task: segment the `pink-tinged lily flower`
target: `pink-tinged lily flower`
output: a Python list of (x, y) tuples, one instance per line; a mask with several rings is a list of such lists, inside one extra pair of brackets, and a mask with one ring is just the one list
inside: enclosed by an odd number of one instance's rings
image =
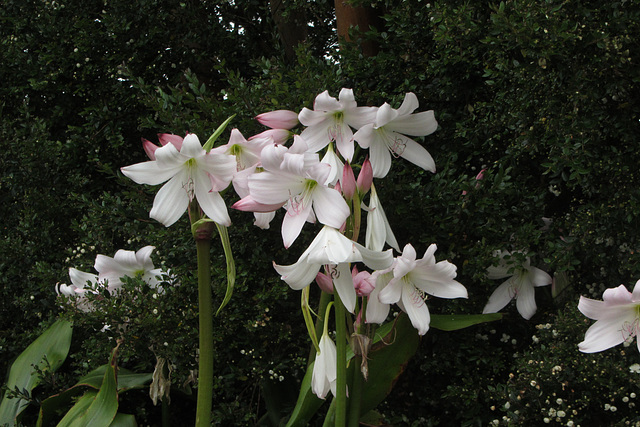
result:
[(234, 156), (217, 153), (207, 153), (203, 148), (197, 136), (189, 133), (184, 139), (182, 148), (178, 151), (174, 144), (167, 144), (155, 151), (156, 160), (144, 162), (121, 168), (123, 174), (139, 184), (157, 185), (168, 181), (158, 192), (154, 201), (150, 216), (168, 227), (177, 221), (187, 209), (190, 202), (195, 198), (200, 207), (209, 218), (222, 225), (227, 226), (231, 224), (225, 203), (218, 192), (227, 187), (236, 171), (236, 161)]
[(428, 151), (421, 145), (406, 136), (426, 136), (438, 129), (433, 110), (412, 114), (414, 110), (418, 108), (418, 100), (414, 93), (407, 93), (402, 104), (399, 109), (393, 109), (387, 102), (377, 110), (375, 121), (361, 127), (353, 137), (361, 147), (370, 149), (370, 158), (373, 170), (373, 177), (380, 178), (385, 177), (390, 169), (392, 155), (396, 157), (400, 156), (422, 168), (435, 173), (435, 163)]
[(220, 153), (235, 156), (237, 164), (237, 171), (241, 171), (254, 166), (260, 163), (260, 154), (263, 148), (268, 145), (273, 144), (273, 138), (255, 138), (248, 141), (242, 135), (239, 130), (234, 128), (231, 132), (229, 140), (227, 144), (212, 149), (209, 153)]
[(349, 207), (339, 192), (325, 185), (331, 168), (328, 164), (318, 162), (318, 155), (307, 151), (305, 141), (300, 137), (296, 137), (293, 146), (289, 148), (283, 146), (271, 145), (264, 148), (261, 155), (262, 165), (265, 171), (251, 175), (248, 179), (249, 195), (233, 205), (234, 209), (265, 212), (264, 207), (272, 211), (282, 206), (286, 207), (287, 211), (282, 224), (282, 234), (284, 246), (288, 248), (297, 238), (307, 220), (317, 217), (320, 222), (335, 228), (341, 227), (350, 213)]
[[(236, 192), (241, 198), (249, 195), (248, 181), (248, 177), (256, 172), (256, 168), (260, 163), (260, 153), (265, 146), (273, 144), (273, 138), (269, 137), (263, 138), (255, 138), (247, 141), (237, 129), (232, 129), (229, 142), (225, 145), (212, 149), (211, 152), (227, 154), (235, 156), (237, 164), (237, 172), (233, 175), (232, 184)], [(275, 212), (264, 213), (254, 212), (255, 220), (253, 224), (263, 229), (268, 229), (270, 226), (270, 222), (275, 216)]]
[(361, 197), (365, 195), (370, 189), (372, 185), (373, 176), (373, 172), (371, 164), (367, 156), (363, 163), (359, 174), (357, 180), (356, 185)]
[(358, 107), (351, 89), (342, 88), (338, 99), (330, 96), (326, 90), (316, 97), (313, 111), (304, 107), (299, 116), (300, 123), (308, 127), (300, 134), (308, 143), (310, 151), (316, 152), (322, 149), (331, 141), (335, 141), (337, 149), (346, 160), (351, 161), (354, 153), (353, 134), (351, 127), (358, 129), (368, 123), (372, 122), (375, 116), (375, 107)]
[[(169, 143), (173, 144), (179, 151), (183, 142), (183, 138), (177, 135), (169, 134), (157, 134), (162, 147)], [(155, 160), (155, 151), (160, 147), (154, 144), (148, 140), (142, 138), (143, 148), (146, 153), (151, 160)]]
[(365, 244), (367, 248), (378, 251), (383, 249), (385, 242), (397, 251), (400, 252), (399, 246), (391, 228), (389, 222), (383, 209), (374, 186), (372, 184), (369, 202), (369, 206), (364, 209), (367, 211), (367, 222), (365, 238)]
[(284, 129), (288, 130), (298, 125), (298, 113), (288, 110), (277, 110), (269, 112), (260, 114), (255, 117), (257, 121), (266, 126), (273, 129)]
[(108, 285), (109, 289), (118, 289), (123, 285), (122, 278), (126, 276), (133, 278), (140, 278), (152, 287), (156, 287), (160, 281), (156, 277), (163, 274), (162, 270), (154, 267), (151, 254), (156, 247), (150, 246), (145, 246), (136, 252), (128, 250), (118, 250), (115, 254), (113, 258), (105, 255), (97, 255), (94, 266), (95, 269), (98, 273), (98, 279), (102, 282), (106, 281)]
[(251, 200), (249, 196), (248, 178), (255, 173), (257, 173), (256, 166), (254, 166), (241, 171), (240, 171), (235, 174), (232, 182), (235, 191), (243, 199), (237, 202), (233, 207), (239, 210), (248, 211), (253, 211), (255, 219), (253, 224), (262, 229), (269, 229), (271, 220), (275, 217), (275, 211), (280, 207), (279, 205), (266, 207), (267, 206), (262, 206), (255, 208), (252, 206), (245, 206), (243, 209), (243, 204)]
[(333, 280), (333, 285), (344, 305), (349, 311), (353, 313), (356, 301), (356, 293), (351, 272), (348, 263), (362, 262), (373, 270), (386, 268), (391, 265), (393, 258), (391, 250), (384, 252), (372, 251), (346, 237), (333, 227), (324, 226), (295, 264), (285, 266), (274, 264), (274, 268), (285, 282), (294, 290), (301, 290), (310, 284), (316, 277), (322, 265), (328, 266), (330, 275)]
[(319, 343), (319, 347), (320, 351), (316, 353), (312, 375), (312, 392), (322, 399), (324, 399), (330, 390), (335, 397), (337, 384), (337, 351), (335, 343), (331, 340), (326, 327)]
[(269, 129), (251, 137), (247, 140), (251, 141), (255, 139), (260, 139), (271, 138), (275, 144), (281, 145), (286, 143), (289, 138), (294, 134), (290, 131), (285, 129)]
[[(634, 286), (633, 292), (629, 292), (625, 286), (621, 285), (616, 288), (609, 288), (603, 292), (603, 301), (580, 297), (578, 308), (585, 316), (596, 321), (586, 332), (584, 341), (579, 343), (579, 350), (586, 353), (599, 352), (611, 348), (624, 342), (631, 342), (640, 333), (640, 280)], [(640, 340), (636, 339), (638, 348), (640, 352)]]
[(508, 262), (512, 254), (505, 251), (497, 251), (495, 255), (501, 258), (498, 266), (492, 266), (488, 268), (488, 278), (493, 279), (502, 279), (508, 277), (492, 294), (483, 310), (483, 313), (496, 313), (506, 306), (515, 297), (517, 309), (523, 318), (528, 320), (534, 315), (537, 310), (534, 287), (546, 286), (552, 284), (552, 277), (541, 269), (530, 266), (530, 259), (527, 257), (524, 263), (520, 266), (516, 266)]
[[(417, 329), (419, 334), (423, 335), (428, 331), (430, 322), (430, 314), (425, 301), (426, 293), (441, 298), (468, 298), (466, 287), (454, 280), (456, 276), (456, 266), (448, 261), (435, 262), (434, 254), (437, 248), (435, 244), (430, 245), (422, 259), (416, 259), (416, 253), (412, 245), (407, 244), (404, 248), (402, 255), (396, 259), (393, 265), (385, 271), (376, 272), (376, 292), (380, 303), (385, 304), (397, 303), (401, 309), (408, 314), (413, 326)], [(382, 320), (372, 313), (372, 316), (367, 310), (367, 321), (377, 323)], [(372, 292), (369, 303), (374, 297), (374, 293)], [(379, 316), (385, 313), (375, 313)], [(392, 277), (388, 273), (392, 273)]]

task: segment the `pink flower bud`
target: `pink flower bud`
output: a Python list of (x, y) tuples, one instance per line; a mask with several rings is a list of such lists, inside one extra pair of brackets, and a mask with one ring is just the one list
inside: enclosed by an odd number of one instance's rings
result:
[(260, 123), (264, 125), (273, 129), (290, 129), (294, 127), (298, 124), (298, 114), (292, 111), (286, 110), (278, 110), (260, 114), (256, 118)]
[(346, 163), (344, 167), (342, 176), (341, 183), (342, 192), (346, 199), (351, 200), (356, 190), (356, 182), (354, 174), (350, 164)]
[(488, 169), (484, 168), (477, 174), (477, 175), (475, 179), (478, 180), (482, 180), (484, 177), (484, 172)]
[(373, 177), (373, 173), (371, 164), (367, 156), (363, 163), (357, 181), (357, 187), (359, 192), (363, 195), (367, 193), (370, 189), (372, 184)]
[(353, 279), (354, 287), (358, 296), (367, 296), (374, 290), (375, 286), (371, 280), (371, 273), (364, 271), (359, 273), (355, 265), (352, 271), (352, 275)]
[(151, 160), (156, 161), (155, 152), (159, 147), (148, 140), (143, 138), (141, 138), (143, 144), (143, 148), (145, 152), (150, 159)]
[(249, 141), (260, 138), (272, 138), (274, 143), (281, 145), (285, 143), (289, 139), (292, 134), (289, 130), (283, 129), (270, 129), (248, 138)]
[(323, 273), (319, 272), (318, 271), (316, 278), (316, 282), (322, 291), (327, 292), (325, 293), (333, 294), (334, 290), (333, 286), (333, 282), (331, 278), (327, 275)]
[(177, 135), (171, 134), (158, 134), (158, 137), (160, 142), (163, 146), (169, 143), (172, 143), (180, 152), (183, 142), (184, 138)]
[[(182, 146), (183, 138), (179, 136), (171, 134), (158, 134), (158, 137), (161, 144), (163, 146), (169, 143), (171, 143), (176, 147), (179, 152)], [(160, 147), (154, 144), (150, 141), (146, 139), (142, 138), (143, 148), (148, 157), (152, 160), (156, 160), (155, 151)]]

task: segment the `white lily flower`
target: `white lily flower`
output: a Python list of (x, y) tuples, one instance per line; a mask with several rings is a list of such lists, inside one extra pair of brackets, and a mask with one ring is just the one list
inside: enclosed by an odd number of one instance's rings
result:
[[(422, 259), (416, 259), (416, 252), (412, 245), (407, 244), (404, 248), (401, 256), (396, 258), (395, 262), (389, 269), (379, 272), (376, 281), (376, 288), (369, 298), (373, 299), (375, 291), (381, 304), (397, 303), (401, 309), (408, 314), (413, 326), (417, 329), (419, 334), (423, 335), (428, 331), (430, 322), (430, 314), (425, 301), (425, 293), (441, 298), (468, 298), (466, 287), (454, 280), (456, 276), (456, 266), (448, 261), (441, 261), (436, 263), (434, 255), (437, 248), (435, 244), (430, 245)], [(379, 319), (383, 312), (379, 311), (369, 319), (369, 312), (367, 312), (367, 322), (373, 322)], [(392, 279), (387, 273), (393, 272)]]
[(280, 274), (282, 279), (294, 290), (300, 290), (312, 283), (323, 264), (332, 266), (331, 273), (334, 283), (334, 290), (337, 291), (343, 304), (350, 312), (354, 312), (356, 300), (356, 294), (350, 269), (349, 263), (362, 262), (373, 270), (386, 268), (390, 266), (393, 260), (392, 249), (382, 252), (370, 250), (346, 237), (333, 227), (325, 226), (318, 234), (296, 263), (286, 266), (274, 264), (275, 270)]
[(90, 312), (93, 308), (88, 302), (85, 294), (88, 292), (97, 293), (98, 279), (97, 275), (81, 271), (74, 268), (69, 268), (69, 275), (72, 283), (71, 285), (63, 284), (56, 284), (55, 290), (58, 295), (62, 295), (69, 298), (75, 298), (76, 307), (84, 312)]
[(209, 152), (231, 155), (235, 156), (237, 167), (237, 171), (241, 171), (259, 164), (261, 151), (266, 146), (274, 143), (273, 138), (269, 137), (263, 138), (255, 138), (250, 140), (246, 140), (239, 130), (234, 128), (231, 131), (229, 140), (227, 144), (214, 148)]
[(343, 88), (340, 92), (338, 99), (330, 96), (326, 90), (316, 97), (313, 110), (303, 108), (298, 117), (301, 124), (308, 126), (300, 135), (307, 141), (310, 151), (317, 152), (326, 146), (331, 141), (335, 141), (337, 149), (344, 158), (350, 162), (354, 154), (353, 133), (351, 127), (358, 129), (362, 126), (373, 121), (375, 114), (375, 107), (358, 107), (354, 97), (352, 89)]
[(169, 180), (158, 192), (154, 200), (150, 216), (168, 227), (177, 221), (187, 209), (190, 202), (195, 198), (206, 215), (215, 222), (228, 227), (231, 223), (224, 201), (218, 193), (229, 185), (236, 170), (236, 161), (234, 156), (213, 152), (207, 153), (203, 148), (197, 136), (189, 133), (184, 139), (182, 146), (179, 151), (174, 144), (167, 144), (155, 151), (155, 160), (136, 164), (121, 168), (123, 174), (139, 184), (157, 185)]
[(374, 186), (372, 183), (369, 202), (369, 206), (365, 209), (367, 212), (367, 221), (365, 239), (365, 244), (367, 248), (378, 251), (383, 249), (385, 242), (395, 249), (400, 252), (399, 246), (391, 228)]
[(341, 227), (350, 213), (349, 206), (338, 191), (326, 185), (332, 167), (328, 164), (319, 162), (317, 154), (306, 151), (307, 145), (301, 137), (295, 136), (293, 147), (289, 148), (279, 145), (269, 145), (262, 150), (261, 159), (264, 172), (256, 173), (248, 177), (249, 195), (233, 205), (235, 209), (258, 212), (271, 212), (285, 205), (287, 212), (282, 223), (282, 234), (284, 246), (288, 248), (298, 237), (305, 223), (316, 218), (323, 224), (336, 228)]
[(325, 330), (320, 340), (319, 345), (320, 351), (316, 353), (312, 375), (312, 392), (322, 399), (324, 399), (330, 390), (334, 396), (336, 395), (337, 377), (337, 351), (335, 343), (331, 339), (325, 327)]
[[(629, 292), (625, 286), (621, 285), (616, 288), (609, 288), (603, 292), (603, 301), (580, 297), (578, 308), (586, 317), (597, 321), (587, 329), (584, 340), (579, 343), (579, 350), (586, 353), (599, 352), (611, 348), (624, 342), (630, 342), (640, 333), (640, 279), (634, 286), (633, 292)], [(636, 340), (639, 352), (640, 350), (640, 340)]]
[(331, 171), (324, 184), (329, 186), (335, 187), (336, 183), (341, 179), (342, 173), (344, 167), (344, 163), (340, 159), (333, 149), (333, 145), (330, 143), (324, 156), (321, 161), (321, 163), (328, 163), (331, 167)]
[(424, 147), (405, 135), (425, 136), (434, 132), (438, 126), (433, 110), (412, 114), (419, 104), (416, 96), (412, 93), (407, 93), (402, 104), (399, 109), (393, 109), (387, 102), (377, 110), (375, 121), (363, 126), (354, 134), (354, 138), (362, 148), (370, 148), (370, 159), (373, 169), (373, 176), (377, 178), (385, 177), (390, 169), (391, 165), (391, 156), (403, 158), (424, 169), (435, 173), (436, 168), (433, 158)]
[(98, 273), (98, 280), (102, 282), (107, 281), (110, 291), (120, 288), (123, 284), (122, 277), (140, 278), (152, 287), (156, 287), (160, 281), (156, 278), (164, 273), (160, 268), (155, 268), (151, 258), (151, 254), (156, 247), (150, 246), (146, 246), (136, 252), (128, 250), (118, 250), (115, 254), (113, 258), (102, 254), (98, 254), (95, 261), (94, 267)]
[(517, 309), (523, 318), (528, 320), (534, 315), (537, 310), (534, 287), (546, 286), (551, 284), (552, 280), (551, 276), (542, 270), (530, 265), (530, 259), (527, 257), (524, 264), (514, 269), (514, 265), (507, 262), (507, 260), (512, 254), (506, 251), (497, 251), (496, 256), (500, 257), (500, 262), (498, 266), (491, 266), (488, 270), (488, 279), (500, 279), (508, 277), (492, 294), (483, 310), (483, 313), (496, 313), (506, 306), (515, 297)]

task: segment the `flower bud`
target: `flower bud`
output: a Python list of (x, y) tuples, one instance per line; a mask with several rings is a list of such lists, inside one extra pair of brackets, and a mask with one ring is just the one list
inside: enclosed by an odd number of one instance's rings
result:
[(333, 286), (333, 282), (331, 278), (327, 275), (323, 273), (319, 272), (318, 272), (316, 276), (316, 282), (322, 291), (327, 292), (325, 293), (333, 294), (334, 290)]
[(370, 190), (373, 178), (373, 173), (371, 163), (367, 157), (363, 163), (357, 181), (357, 188), (361, 195), (366, 194)]
[(357, 268), (354, 266), (352, 273), (354, 287), (358, 296), (367, 296), (375, 289), (375, 285), (371, 280), (371, 274), (366, 271), (358, 272)]
[[(183, 138), (179, 136), (171, 134), (158, 134), (158, 137), (161, 144), (163, 146), (169, 143), (171, 143), (175, 146), (178, 151), (182, 148)], [(154, 144), (150, 141), (146, 139), (141, 138), (143, 144), (143, 148), (148, 157), (153, 161), (156, 160), (155, 155), (155, 151), (160, 147)]]
[(294, 127), (298, 124), (298, 113), (288, 110), (277, 110), (269, 112), (260, 114), (255, 117), (260, 123), (264, 125), (273, 129), (290, 129)]
[(356, 188), (356, 182), (353, 170), (350, 165), (351, 164), (346, 163), (343, 169), (343, 173), (341, 183), (342, 193), (347, 200), (351, 200), (355, 194)]

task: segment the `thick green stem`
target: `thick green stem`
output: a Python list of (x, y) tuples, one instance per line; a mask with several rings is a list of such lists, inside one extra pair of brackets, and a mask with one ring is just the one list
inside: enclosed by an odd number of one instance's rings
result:
[(213, 223), (204, 223), (198, 227), (194, 234), (196, 239), (198, 274), (199, 316), (199, 370), (196, 421), (195, 426), (200, 427), (210, 427), (213, 395), (213, 316), (211, 282), (210, 259), (211, 236), (213, 229)]
[(167, 401), (168, 400), (167, 398), (163, 396), (161, 400), (162, 410), (162, 427), (170, 427), (171, 423), (170, 420), (170, 416), (169, 405)]
[(354, 359), (354, 368), (351, 386), (349, 389), (349, 410), (348, 427), (358, 427), (359, 425), (362, 392), (364, 381), (360, 368), (363, 356), (357, 355)]
[(335, 423), (335, 427), (345, 427), (346, 423), (347, 405), (346, 393), (347, 377), (347, 362), (346, 358), (347, 342), (347, 335), (345, 318), (346, 314), (346, 309), (341, 301), (337, 292), (334, 292), (335, 310), (336, 332), (337, 368), (336, 393), (335, 400), (336, 404)]

